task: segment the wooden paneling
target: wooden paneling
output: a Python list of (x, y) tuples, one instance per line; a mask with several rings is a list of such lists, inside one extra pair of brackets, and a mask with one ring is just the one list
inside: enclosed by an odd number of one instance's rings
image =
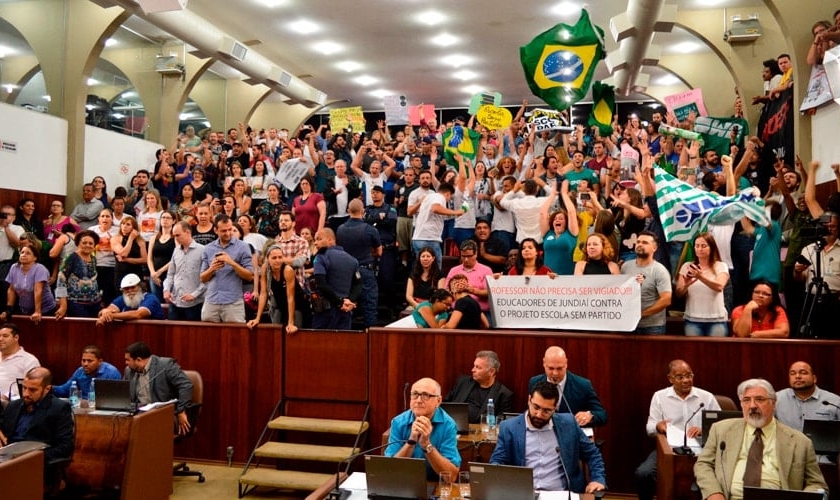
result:
[[(51, 202), (56, 199), (65, 203), (65, 214), (69, 215), (73, 207), (66, 207), (65, 195), (59, 195), (16, 190), (4, 188), (0, 188), (0, 205), (11, 205), (17, 209), (20, 202), (23, 198), (32, 198), (35, 202), (35, 215), (38, 219), (43, 220), (49, 217)], [(42, 237), (42, 235), (37, 236)]]

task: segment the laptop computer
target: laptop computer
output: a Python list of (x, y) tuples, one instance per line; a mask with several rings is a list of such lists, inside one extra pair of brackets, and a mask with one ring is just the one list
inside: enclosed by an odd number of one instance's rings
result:
[(753, 487), (744, 487), (743, 496), (743, 500), (821, 500), (824, 494), (813, 491), (787, 490), (777, 490), (765, 488)]
[(710, 431), (711, 426), (718, 421), (733, 418), (743, 418), (743, 414), (741, 411), (733, 410), (703, 410), (701, 418), (701, 435), (699, 441), (701, 446), (704, 446)]
[(130, 392), (130, 381), (120, 380), (96, 379), (94, 391), (96, 399), (96, 410), (125, 412), (134, 413), (136, 410), (136, 405), (132, 402)]
[(405, 458), (387, 457), (379, 455), (365, 455), (365, 468), (368, 496), (370, 498), (385, 499), (428, 499), (434, 491), (434, 486), (429, 486), (426, 473), (426, 460), (417, 458)]
[(441, 407), (455, 422), (458, 434), (469, 434), (470, 431), (469, 426), (469, 407), (468, 403), (446, 402), (441, 403)]
[(534, 490), (533, 473), (532, 468), (471, 462), (469, 464), (471, 492), (471, 497), (483, 500), (534, 500), (538, 497)]
[(803, 433), (811, 439), (816, 453), (822, 455), (826, 455), (837, 454), (840, 450), (840, 421), (811, 420), (805, 419), (803, 426)]

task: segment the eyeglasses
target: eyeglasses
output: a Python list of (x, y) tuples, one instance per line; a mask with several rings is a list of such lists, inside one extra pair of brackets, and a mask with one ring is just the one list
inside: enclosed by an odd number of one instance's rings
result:
[(467, 259), (476, 257), (476, 254), (461, 254), (461, 257)]
[(752, 291), (753, 295), (767, 296), (771, 296), (772, 295), (770, 292), (758, 291)]
[(534, 403), (530, 403), (529, 405), (533, 411), (539, 414), (548, 416), (549, 415), (553, 414), (555, 410), (554, 408), (544, 408)]
[(742, 397), (740, 400), (741, 403), (747, 405), (751, 403), (751, 402), (755, 402), (757, 404), (761, 405), (771, 400), (771, 398), (765, 397)]
[(685, 380), (689, 380), (693, 379), (694, 375), (693, 373), (687, 373), (689, 374), (672, 376), (670, 377), (678, 382), (680, 382)]
[(410, 394), (410, 398), (413, 400), (419, 399), (424, 402), (427, 402), (431, 398), (437, 398), (441, 396), (439, 395), (431, 394), (424, 392), (421, 393), (412, 391)]

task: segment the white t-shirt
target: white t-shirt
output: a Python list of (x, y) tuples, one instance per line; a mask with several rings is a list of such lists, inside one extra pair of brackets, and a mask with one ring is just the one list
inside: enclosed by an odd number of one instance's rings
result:
[[(717, 292), (713, 290), (699, 280), (697, 280), (689, 286), (687, 290), (685, 311), (684, 318), (698, 322), (716, 322), (727, 321), (728, 317), (724, 302), (723, 291)], [(716, 274), (729, 272), (727, 265), (721, 261), (716, 261), (713, 267), (715, 271), (707, 270), (703, 273), (710, 279), (714, 279)], [(691, 263), (686, 262), (680, 270), (680, 274), (686, 274)]]
[(434, 192), (430, 192), (424, 199), (417, 213), (412, 240), (425, 240), (441, 242), (445, 216), (433, 213), (431, 208), (435, 205), (439, 205), (445, 209), (447, 205), (446, 198), (441, 194)]
[(370, 173), (365, 172), (361, 177), (361, 179), (365, 186), (364, 200), (366, 206), (373, 203), (371, 195), (371, 191), (374, 186), (384, 187), (384, 184), (387, 178), (383, 172), (377, 177), (372, 177)]

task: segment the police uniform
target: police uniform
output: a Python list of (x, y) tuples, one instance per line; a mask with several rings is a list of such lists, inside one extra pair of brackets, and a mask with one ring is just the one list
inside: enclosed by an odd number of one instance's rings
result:
[(368, 205), (365, 209), (365, 215), (364, 220), (378, 231), (379, 236), (383, 249), (379, 262), (378, 275), (378, 281), (380, 296), (385, 306), (391, 311), (395, 310), (397, 301), (403, 298), (394, 293), (394, 282), (396, 275), (396, 268), (399, 256), (396, 241), (396, 230), (398, 219), (398, 211), (392, 206), (384, 202), (381, 206)]
[(361, 219), (351, 218), (339, 227), (337, 233), (337, 243), (342, 246), (344, 250), (358, 261), (362, 284), (362, 293), (358, 307), (364, 319), (365, 327), (374, 326), (377, 321), (377, 312), (378, 290), (376, 275), (377, 264), (371, 249), (381, 246), (381, 242), (378, 231)]

